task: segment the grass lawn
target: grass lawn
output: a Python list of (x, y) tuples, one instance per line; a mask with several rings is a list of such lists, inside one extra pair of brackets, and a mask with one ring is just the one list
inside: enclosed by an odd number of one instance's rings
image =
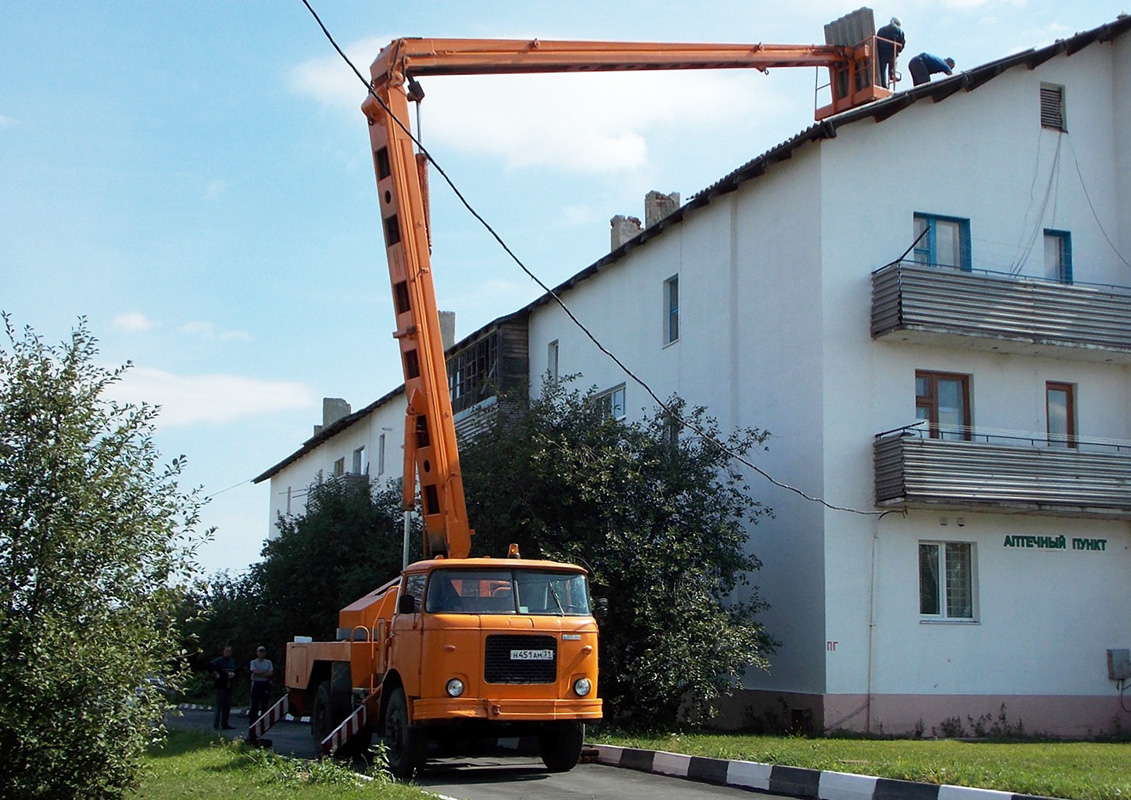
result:
[(164, 746), (152, 748), (146, 759), (146, 774), (137, 790), (127, 796), (132, 800), (176, 800), (230, 797), (242, 800), (273, 800), (281, 796), (303, 800), (339, 800), (343, 798), (386, 798), (390, 800), (418, 800), (435, 797), (415, 787), (397, 784), (381, 776), (366, 780), (333, 761), (311, 762), (276, 755), (267, 750), (254, 750), (207, 733), (192, 731), (171, 731)]
[(735, 759), (942, 784), (952, 784), (1074, 800), (1131, 800), (1131, 742), (1049, 742), (1030, 740), (902, 740), (783, 737), (687, 733), (638, 736), (591, 731), (590, 740), (594, 742), (727, 759)]

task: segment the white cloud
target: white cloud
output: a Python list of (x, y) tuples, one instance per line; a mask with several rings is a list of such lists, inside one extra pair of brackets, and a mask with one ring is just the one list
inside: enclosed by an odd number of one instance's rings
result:
[(204, 195), (204, 199), (209, 200), (216, 199), (226, 192), (228, 186), (227, 181), (220, 179), (216, 179), (209, 182), (205, 189)]
[(117, 330), (129, 333), (135, 333), (144, 332), (150, 330), (154, 327), (154, 323), (143, 314), (138, 312), (132, 312), (116, 316), (111, 322), (112, 327)]
[(4, 127), (11, 126), (16, 124), (16, 119), (5, 115), (0, 115), (0, 127)]
[(218, 331), (213, 323), (204, 321), (193, 321), (183, 325), (178, 329), (183, 333), (209, 339), (214, 339), (222, 341), (250, 341), (251, 337), (246, 331), (238, 330)]
[(157, 422), (162, 426), (183, 426), (202, 422), (229, 423), (241, 418), (316, 407), (317, 399), (308, 387), (296, 382), (266, 381), (235, 375), (220, 374), (181, 376), (153, 368), (133, 367), (126, 372), (121, 382), (113, 386), (106, 395), (118, 401), (158, 405), (162, 408)]
[[(288, 82), (294, 92), (316, 98), (321, 103), (359, 115), (361, 102), (365, 99), (365, 87), (345, 62), (335, 53), (332, 55), (311, 59), (293, 68), (288, 77)], [(368, 67), (384, 45), (389, 43), (389, 39), (382, 40), (372, 38), (356, 42), (343, 48), (350, 60), (368, 80)]]

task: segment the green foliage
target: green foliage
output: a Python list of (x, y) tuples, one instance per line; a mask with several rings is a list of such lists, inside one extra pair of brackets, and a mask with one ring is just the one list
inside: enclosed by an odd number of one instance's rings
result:
[(0, 347), (0, 796), (7, 798), (114, 798), (135, 782), (146, 744), (159, 732), (165, 704), (153, 677), (175, 678), (177, 643), (174, 610), (179, 594), (175, 581), (186, 578), (192, 562), (192, 544), (182, 537), (196, 527), (201, 502), (196, 491), (183, 494), (177, 483), (181, 460), (162, 467), (152, 437), (156, 408), (112, 403), (103, 394), (127, 369), (108, 371), (95, 364), (96, 342), (81, 319), (67, 343), (46, 346), (29, 327), (19, 334), (4, 314), (7, 345)]
[[(228, 644), (232, 644), (236, 661), (242, 666), (252, 659), (257, 644), (266, 644), (278, 676), (282, 675), (286, 644), (299, 634), (323, 641), (334, 641), (340, 609), (400, 574), (402, 559), (403, 528), (400, 491), (396, 487), (374, 492), (368, 482), (353, 479), (319, 482), (310, 488), (304, 515), (278, 519), (279, 536), (263, 545), (262, 559), (241, 576), (220, 573), (194, 590), (189, 609), (185, 609), (186, 630), (197, 647), (194, 666), (201, 671)], [(247, 691), (246, 674), (240, 673), (245, 682), (236, 686), (237, 697)]]
[(595, 734), (601, 743), (724, 759), (735, 759), (812, 769), (876, 776), (893, 779), (981, 788), (1025, 795), (1086, 800), (1125, 800), (1131, 796), (1131, 742), (1071, 742), (1022, 739), (969, 742), (950, 740), (923, 740), (839, 737), (835, 738), (785, 737), (686, 732), (681, 734), (621, 735), (606, 731)]
[[(671, 416), (661, 411), (633, 425), (613, 419), (588, 395), (550, 383), (522, 417), (500, 419), (495, 431), (477, 438), (463, 449), (462, 460), (475, 554), (502, 556), (509, 542), (517, 542), (523, 555), (580, 563), (590, 570), (592, 595), (609, 599), (609, 611), (601, 626), (601, 694), (610, 707), (605, 717), (624, 722), (661, 724), (710, 714), (711, 704), (750, 667), (765, 667), (764, 654), (774, 645), (754, 616), (763, 606), (747, 578), (761, 563), (746, 551), (746, 525), (764, 513), (726, 453), (703, 436), (674, 432)], [(679, 399), (671, 401), (672, 411), (715, 439), (722, 435), (703, 409), (687, 409)], [(745, 453), (764, 442), (765, 433), (742, 429), (725, 440), (729, 450)]]
[(274, 800), (281, 797), (309, 800), (368, 797), (384, 800), (424, 800), (436, 797), (414, 786), (396, 783), (380, 770), (370, 767), (365, 776), (351, 771), (349, 767), (333, 760), (309, 761), (274, 754), (270, 750), (249, 748), (237, 742), (220, 739), (202, 732), (173, 730), (161, 749), (153, 748), (146, 759), (147, 773), (138, 790), (128, 796), (140, 800), (182, 800), (187, 797), (210, 798), (238, 798), (242, 800)]

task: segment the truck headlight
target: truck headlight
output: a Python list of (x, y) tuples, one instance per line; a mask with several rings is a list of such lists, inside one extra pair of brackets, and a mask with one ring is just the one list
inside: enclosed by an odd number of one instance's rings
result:
[(574, 682), (573, 688), (576, 694), (581, 697), (587, 696), (591, 690), (591, 683), (589, 679), (585, 678), (581, 678)]
[(446, 689), (448, 695), (454, 698), (462, 695), (465, 687), (463, 681), (457, 678), (452, 678), (447, 682)]

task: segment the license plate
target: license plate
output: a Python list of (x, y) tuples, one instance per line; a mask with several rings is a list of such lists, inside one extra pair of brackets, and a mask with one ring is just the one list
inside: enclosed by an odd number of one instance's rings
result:
[(511, 661), (553, 661), (555, 652), (551, 649), (523, 649), (519, 650), (513, 649), (509, 652)]

